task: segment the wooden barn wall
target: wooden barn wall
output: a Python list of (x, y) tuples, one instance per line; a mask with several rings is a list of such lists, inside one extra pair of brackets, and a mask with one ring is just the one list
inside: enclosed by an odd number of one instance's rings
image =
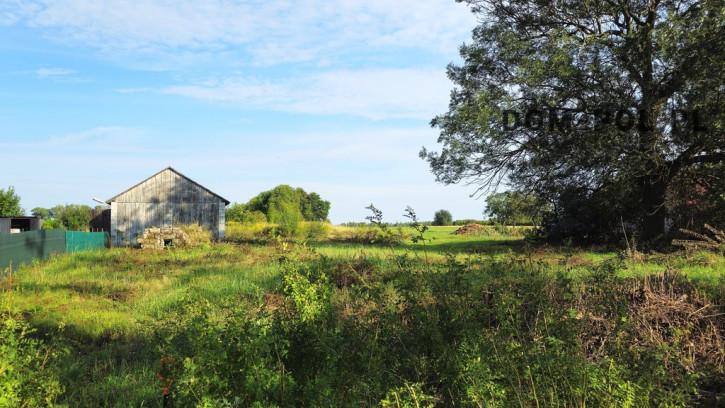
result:
[(187, 202), (199, 203), (206, 202), (217, 202), (221, 199), (205, 189), (170, 170), (166, 170), (124, 193), (116, 197), (115, 201), (121, 203), (123, 202), (138, 203), (146, 202), (151, 203), (172, 202), (176, 203)]
[(120, 245), (127, 243), (134, 244), (147, 228), (153, 227), (172, 226), (176, 224), (198, 224), (210, 230), (215, 239), (220, 238), (219, 223), (220, 203), (117, 203), (116, 208), (116, 229), (120, 234), (119, 238), (115, 244)]
[(135, 244), (146, 228), (154, 227), (171, 226), (175, 224), (198, 224), (210, 230), (215, 239), (224, 238), (224, 214), (225, 204), (222, 199), (203, 188), (171, 171), (167, 170), (133, 188), (117, 197), (111, 205), (112, 209), (111, 222), (111, 234), (114, 245)]

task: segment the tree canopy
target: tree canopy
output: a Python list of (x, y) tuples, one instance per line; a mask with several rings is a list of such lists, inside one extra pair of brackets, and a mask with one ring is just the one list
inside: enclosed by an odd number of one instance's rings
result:
[(0, 217), (4, 217), (19, 216), (24, 215), (24, 211), (20, 205), (20, 197), (15, 191), (13, 186), (9, 186), (6, 190), (0, 188)]
[(435, 212), (434, 217), (434, 221), (433, 219), (432, 225), (439, 226), (448, 226), (453, 224), (453, 219), (451, 213), (444, 209)]
[(421, 150), (438, 181), (445, 183), (471, 182), (485, 192), (495, 188), (501, 182), (551, 203), (549, 225), (560, 229), (578, 217), (587, 217), (584, 230), (607, 235), (622, 225), (632, 225), (643, 240), (650, 240), (664, 233), (668, 197), (680, 191), (679, 184), (695, 184), (710, 192), (707, 186), (723, 183), (723, 125), (725, 121), (725, 39), (725, 17), (722, 0), (619, 0), (595, 2), (516, 0), (467, 0), (482, 23), (474, 30), (472, 42), (461, 47), (462, 65), (449, 65), (448, 74), (455, 85), (447, 112), (432, 119), (432, 125), (440, 130), (441, 151)]
[(282, 218), (291, 220), (296, 219), (308, 221), (326, 221), (328, 217), (330, 202), (322, 199), (316, 192), (307, 193), (303, 188), (293, 188), (287, 185), (279, 185), (271, 190), (260, 193), (245, 204), (234, 204), (227, 211), (227, 216), (230, 221), (258, 221), (259, 217), (255, 214), (263, 214), (269, 222), (276, 222)]
[(32, 215), (41, 219), (45, 219), (49, 218), (52, 214), (51, 214), (50, 210), (43, 207), (36, 207), (31, 210)]
[[(82, 231), (88, 231), (89, 228), (91, 207), (87, 205), (73, 204), (67, 204), (63, 205), (56, 205), (50, 209), (50, 214), (52, 214), (53, 218), (60, 221), (60, 223), (53, 222), (49, 224), (56, 228), (69, 230)], [(47, 220), (44, 224), (48, 224)]]

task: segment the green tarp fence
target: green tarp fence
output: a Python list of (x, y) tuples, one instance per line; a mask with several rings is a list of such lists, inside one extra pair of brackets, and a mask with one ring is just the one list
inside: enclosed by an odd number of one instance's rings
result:
[(106, 246), (107, 234), (103, 232), (92, 233), (73, 231), (49, 230), (37, 230), (13, 234), (0, 234), (0, 276), (8, 268), (15, 269), (23, 264), (31, 264), (34, 259), (43, 259), (56, 254), (102, 248)]
[(102, 232), (91, 233), (75, 231), (65, 231), (66, 236), (65, 240), (66, 246), (66, 251), (70, 253), (75, 252), (103, 248), (106, 246), (106, 233)]

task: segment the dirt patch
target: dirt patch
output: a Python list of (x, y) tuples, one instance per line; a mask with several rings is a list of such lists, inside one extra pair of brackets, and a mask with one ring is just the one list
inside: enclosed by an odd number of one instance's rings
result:
[(482, 225), (478, 224), (467, 224), (462, 226), (453, 232), (454, 235), (481, 235), (484, 229)]
[(137, 291), (133, 290), (117, 290), (106, 295), (107, 298), (113, 301), (120, 302), (124, 302), (135, 297)]

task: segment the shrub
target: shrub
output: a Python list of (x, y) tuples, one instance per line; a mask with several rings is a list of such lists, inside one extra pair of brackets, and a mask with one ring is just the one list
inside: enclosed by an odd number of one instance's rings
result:
[(4, 407), (39, 406), (53, 406), (58, 397), (62, 394), (63, 389), (58, 379), (57, 358), (66, 351), (62, 348), (58, 348), (44, 344), (42, 341), (29, 337), (34, 331), (20, 316), (8, 311), (2, 311), (0, 315), (0, 406)]
[(226, 209), (225, 214), (225, 222), (233, 221), (238, 222), (242, 222), (242, 217), (245, 210), (245, 206), (246, 205), (234, 202), (230, 207)]
[(262, 223), (245, 223), (231, 222), (226, 224), (225, 240), (240, 242), (257, 242), (266, 240), (273, 236), (275, 225), (264, 222)]
[(295, 236), (299, 231), (303, 217), (299, 207), (294, 204), (294, 203), (282, 201), (270, 201), (269, 218), (269, 222), (277, 224), (276, 233), (283, 236)]
[(65, 228), (61, 220), (57, 219), (48, 219), (43, 221), (42, 228), (44, 230), (64, 230)]
[(253, 224), (256, 223), (263, 223), (267, 222), (267, 218), (265, 214), (260, 211), (244, 211), (241, 216), (240, 222)]
[(234, 203), (231, 207), (226, 210), (225, 220), (226, 222), (251, 223), (263, 223), (267, 222), (267, 217), (262, 211), (247, 208), (244, 204)]
[(322, 238), (327, 237), (330, 233), (332, 229), (329, 223), (317, 221), (313, 221), (309, 222), (304, 222), (302, 226), (303, 233), (305, 237), (312, 238)]
[(201, 407), (242, 406), (264, 407), (281, 405), (290, 406), (284, 401), (292, 401), (290, 394), (294, 389), (294, 381), (286, 371), (282, 361), (288, 350), (287, 343), (276, 336), (272, 319), (268, 316), (259, 316), (253, 319), (249, 318), (251, 312), (247, 304), (236, 302), (217, 304), (189, 297), (182, 299), (179, 310), (172, 319), (165, 320), (156, 328), (158, 348), (162, 356), (161, 364), (164, 379), (168, 379), (169, 396), (173, 406), (180, 407), (194, 406)]

